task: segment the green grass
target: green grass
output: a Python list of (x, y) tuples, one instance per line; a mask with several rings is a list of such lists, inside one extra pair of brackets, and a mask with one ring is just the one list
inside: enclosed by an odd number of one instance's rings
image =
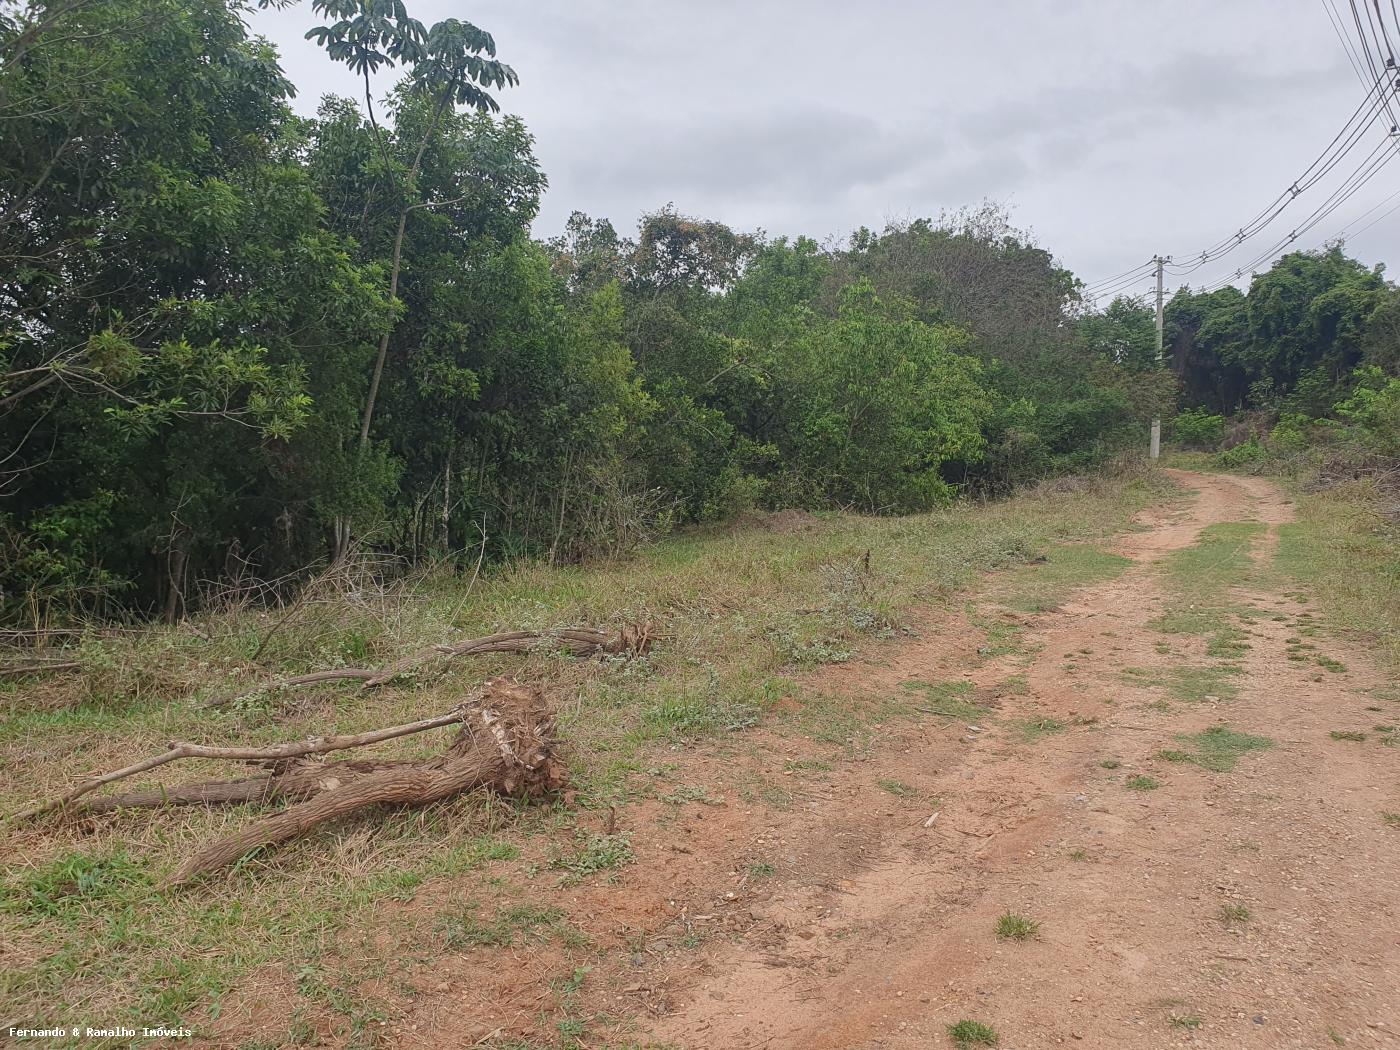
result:
[(1129, 668), (1124, 671), (1124, 681), (1137, 685), (1162, 689), (1178, 700), (1194, 703), (1216, 700), (1225, 701), (1234, 699), (1238, 694), (1236, 679), (1243, 675), (1243, 668), (1236, 664), (1223, 663), (1210, 665), (1180, 665), (1168, 668)]
[(1126, 778), (1125, 785), (1128, 789), (1139, 792), (1145, 792), (1155, 790), (1161, 786), (1161, 782), (1150, 776), (1139, 774)]
[(895, 779), (881, 778), (876, 781), (878, 787), (896, 797), (903, 799), (913, 798), (919, 795), (918, 789), (902, 781)]
[(1400, 828), (1400, 812), (1383, 811), (1381, 814), (1382, 822), (1389, 827)]
[(1383, 498), (1367, 481), (1344, 483), (1319, 492), (1294, 492), (1297, 521), (1280, 526), (1275, 565), (1307, 589), (1324, 609), (1329, 626), (1355, 638), (1380, 656), (1385, 671), (1400, 672), (1400, 527), (1382, 513)]
[(1195, 544), (1175, 552), (1162, 562), (1161, 571), (1169, 599), (1161, 615), (1149, 622), (1150, 627), (1167, 634), (1203, 635), (1207, 637), (1206, 654), (1215, 659), (1236, 660), (1250, 650), (1248, 635), (1236, 622), (1242, 619), (1246, 621), (1260, 614), (1232, 596), (1231, 591), (1252, 581), (1259, 575), (1250, 551), (1265, 529), (1260, 523), (1217, 523), (1204, 529)]
[(1023, 612), (1036, 613), (1055, 609), (1076, 589), (1116, 578), (1132, 564), (1131, 560), (1090, 545), (1069, 545), (1047, 551), (1038, 559), (1005, 574), (994, 588), (992, 594), (1008, 607)]
[(953, 680), (944, 682), (930, 683), (911, 681), (903, 683), (903, 689), (923, 693), (921, 698), (914, 707), (918, 712), (959, 720), (975, 720), (984, 710), (972, 701), (975, 690), (973, 683), (963, 680)]
[(1014, 724), (1014, 728), (1023, 742), (1030, 743), (1034, 742), (1045, 736), (1061, 732), (1067, 729), (1070, 723), (1049, 717), (1029, 718)]
[(1242, 756), (1250, 752), (1268, 749), (1276, 745), (1270, 738), (1235, 731), (1224, 726), (1215, 726), (1193, 735), (1178, 734), (1176, 740), (1193, 745), (1192, 750), (1166, 750), (1159, 752), (1158, 757), (1171, 762), (1190, 763), (1215, 772), (1230, 772)]
[(502, 910), (489, 922), (481, 920), (475, 913), (479, 905), (469, 904), (466, 915), (442, 916), (438, 919), (437, 928), (445, 944), (454, 948), (489, 946), (509, 947), (515, 944), (518, 938), (524, 940), (558, 934), (568, 940), (572, 932), (565, 921), (565, 913), (561, 908), (532, 905), (518, 905)]
[(1364, 742), (1367, 738), (1367, 734), (1359, 731), (1343, 730), (1332, 730), (1329, 735), (1331, 739), (1335, 741)]
[(954, 1044), (960, 1050), (970, 1050), (973, 1046), (994, 1047), (999, 1045), (999, 1037), (993, 1028), (981, 1022), (964, 1019), (948, 1026), (948, 1033)]
[(1170, 1027), (1188, 1030), (1195, 1030), (1201, 1027), (1203, 1019), (1197, 1016), (1191, 1015), (1185, 1016), (1173, 1016), (1169, 1018)]
[(998, 940), (1026, 941), (1034, 938), (1038, 935), (1040, 928), (1040, 922), (1012, 912), (1008, 911), (998, 917), (995, 927), (995, 934)]
[[(264, 746), (326, 733), (354, 733), (440, 714), (488, 676), (506, 673), (540, 684), (562, 699), (558, 713), (579, 810), (619, 808), (657, 793), (648, 770), (674, 758), (677, 749), (734, 739), (752, 726), (780, 721), (848, 756), (868, 749), (881, 720), (916, 717), (917, 697), (824, 697), (792, 683), (792, 662), (875, 648), (912, 607), (943, 604), (1012, 572), (1011, 593), (1047, 595), (1118, 567), (1093, 552), (1172, 486), (1151, 473), (1089, 481), (1071, 494), (1040, 488), (1003, 502), (962, 505), (906, 518), (827, 515), (798, 535), (722, 526), (679, 533), (627, 559), (568, 566), (522, 563), (485, 572), (471, 587), (447, 566), (386, 584), (366, 576), (349, 596), (321, 595), (272, 637), (255, 665), (250, 660), (282, 613), (238, 607), (201, 614), (196, 623), (88, 636), (70, 654), (83, 673), (0, 683), (0, 813), (61, 793), (81, 772), (116, 768), (180, 739)], [(550, 870), (566, 881), (607, 879), (631, 859), (625, 837), (580, 835), (577, 813), (483, 796), (460, 798), (418, 810), (384, 809), (350, 818), (251, 858), (192, 892), (168, 893), (158, 888), (193, 848), (256, 820), (258, 807), (132, 812), (84, 826), (56, 821), (0, 826), (0, 938), (11, 948), (0, 984), (0, 1013), (39, 1025), (80, 1014), (115, 1024), (188, 1024), (200, 1031), (252, 972), (318, 975), (302, 983), (335, 1009), (331, 1041), (349, 1044), (371, 1015), (391, 1008), (352, 991), (403, 956), (403, 937), (437, 944), (429, 917), (400, 919), (390, 908), (443, 878), (482, 903), (475, 920), (489, 930), (526, 887), (539, 908), (566, 906), (567, 891), (530, 873)], [(470, 658), (375, 691), (331, 684), (279, 695), (252, 688), (267, 677), (391, 660), (427, 645), (501, 630), (648, 623), (661, 635), (645, 658), (584, 663), (550, 651)], [(411, 759), (438, 753), (450, 737), (449, 729), (377, 745), (372, 758)], [(228, 775), (220, 766), (190, 762), (130, 781), (131, 788)], [(208, 710), (200, 699), (251, 691), (249, 702)], [(680, 785), (668, 793), (677, 804), (696, 797)], [(970, 703), (970, 695), (951, 693), (931, 701)]]
[(1114, 770), (1121, 767), (1121, 762), (1115, 759), (1108, 759), (1100, 762), (1099, 764), (1101, 768), (1108, 770)]
[(622, 834), (604, 835), (594, 835), (578, 836), (572, 847), (558, 849), (550, 861), (550, 868), (564, 872), (562, 883), (566, 885), (575, 885), (592, 875), (604, 872), (612, 872), (633, 862), (634, 856), (628, 837)]

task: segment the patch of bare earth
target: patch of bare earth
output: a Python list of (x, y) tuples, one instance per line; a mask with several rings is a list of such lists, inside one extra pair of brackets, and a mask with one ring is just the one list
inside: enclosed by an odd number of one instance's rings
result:
[[(1333, 740), (1329, 733), (1400, 714), (1364, 691), (1385, 684), (1363, 653), (1329, 638), (1326, 650), (1347, 668), (1334, 674), (1286, 658), (1286, 641), (1305, 605), (1275, 589), (1235, 596), (1257, 607), (1235, 699), (1153, 705), (1163, 691), (1124, 676), (1129, 667), (1167, 670), (1188, 656), (1161, 651), (1162, 636), (1147, 626), (1167, 602), (1158, 562), (1215, 523), (1257, 521), (1270, 527), (1254, 554), (1265, 559), (1291, 506), (1267, 480), (1179, 473), (1193, 500), (1149, 517), (1116, 548), (1134, 564), (1114, 580), (1080, 590), (1054, 611), (1025, 616), (982, 606), (977, 627), (953, 613), (921, 624), (918, 636), (884, 645), (869, 661), (828, 667), (808, 686), (851, 701), (910, 694), (904, 684), (970, 681), (986, 717), (887, 723), (867, 749), (853, 737), (850, 758), (822, 766), (833, 750), (794, 733), (769, 729), (677, 756), (686, 782), (707, 785), (709, 802), (628, 805), (614, 815), (637, 855), (613, 884), (554, 890), (548, 895), (594, 942), (589, 974), (570, 1009), (593, 1025), (581, 1046), (650, 1042), (688, 1048), (904, 1048), (950, 1045), (946, 1026), (966, 1017), (994, 1026), (1004, 1048), (1259, 1048), (1400, 1045), (1400, 834), (1379, 816), (1400, 809), (1396, 749)], [(384, 1031), (388, 1045), (430, 1047), (549, 1035), (542, 1020), (559, 1006), (549, 985), (572, 967), (556, 946), (421, 955), (395, 976), (416, 990)], [(1221, 773), (1156, 757), (1186, 735), (1223, 723), (1277, 742)], [(1036, 938), (999, 942), (994, 923), (1008, 909), (1041, 922)], [(1014, 652), (987, 651), (989, 614), (1016, 631)], [(1161, 782), (1157, 790), (1131, 791), (1126, 778), (1144, 774)]]

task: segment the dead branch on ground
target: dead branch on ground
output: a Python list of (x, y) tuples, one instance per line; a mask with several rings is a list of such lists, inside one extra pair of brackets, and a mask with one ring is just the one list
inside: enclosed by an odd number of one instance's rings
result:
[[(566, 770), (554, 753), (554, 720), (539, 690), (507, 679), (494, 679), (455, 711), (420, 721), (359, 734), (325, 737), (269, 747), (223, 747), (177, 742), (167, 751), (88, 780), (59, 798), (33, 807), (11, 819), (26, 819), (56, 810), (88, 814), (128, 808), (289, 800), (294, 804), (198, 851), (171, 877), (174, 885), (225, 866), (256, 849), (289, 841), (324, 823), (375, 804), (422, 805), (471, 790), (488, 789), (506, 795), (557, 790), (565, 784)], [(72, 810), (72, 802), (101, 786), (186, 758), (219, 759), (259, 763), (269, 771), (261, 776), (156, 789), (94, 800)], [(360, 747), (452, 724), (462, 727), (444, 753), (421, 761), (325, 761), (312, 758), (333, 751)]]
[(492, 653), (522, 653), (540, 649), (559, 648), (576, 657), (604, 654), (640, 654), (646, 652), (653, 640), (649, 629), (643, 626), (626, 625), (616, 632), (589, 628), (556, 630), (551, 632), (517, 631), (502, 632), (452, 643), (441, 643), (426, 647), (381, 668), (340, 668), (313, 672), (266, 683), (257, 687), (207, 701), (204, 707), (219, 708), (260, 693), (282, 691), (332, 681), (361, 681), (363, 688), (376, 688), (401, 675), (415, 671), (435, 661), (446, 662), (459, 657)]

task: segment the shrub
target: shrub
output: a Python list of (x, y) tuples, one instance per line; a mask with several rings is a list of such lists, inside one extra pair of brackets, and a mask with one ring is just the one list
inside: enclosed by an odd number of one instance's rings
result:
[(1180, 412), (1172, 422), (1171, 431), (1174, 440), (1187, 447), (1200, 448), (1217, 448), (1223, 439), (1225, 430), (1225, 420), (1223, 416), (1210, 414), (1203, 408), (1195, 408)]

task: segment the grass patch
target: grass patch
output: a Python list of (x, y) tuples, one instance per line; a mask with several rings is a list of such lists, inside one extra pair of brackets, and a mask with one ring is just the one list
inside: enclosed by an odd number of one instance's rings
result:
[(1113, 579), (1133, 564), (1131, 560), (1090, 545), (1067, 545), (1050, 551), (1028, 563), (1006, 573), (993, 589), (993, 596), (1012, 609), (1030, 613), (1054, 610), (1076, 589)]
[(1013, 726), (1023, 742), (1031, 743), (1045, 736), (1054, 734), (1066, 730), (1070, 723), (1049, 717), (1028, 719), (1017, 723)]
[(1400, 812), (1382, 811), (1381, 816), (1382, 822), (1389, 827), (1400, 828)]
[(1225, 926), (1240, 925), (1248, 922), (1252, 916), (1250, 910), (1246, 905), (1235, 903), (1222, 904), (1217, 916), (1220, 922)]
[(960, 1050), (970, 1050), (974, 1047), (994, 1047), (999, 1045), (999, 1037), (993, 1028), (981, 1022), (964, 1019), (948, 1026), (948, 1033), (954, 1044)]
[(439, 917), (437, 928), (445, 944), (453, 948), (467, 948), (487, 946), (510, 947), (518, 940), (545, 939), (554, 934), (559, 935), (567, 941), (577, 941), (578, 935), (565, 921), (565, 914), (562, 909), (528, 904), (513, 906), (502, 910), (489, 922), (481, 920), (476, 914), (479, 904), (470, 904), (465, 915)]
[(890, 794), (901, 799), (913, 798), (919, 795), (918, 789), (904, 782), (895, 779), (881, 778), (876, 781), (878, 787)]
[(947, 682), (929, 683), (913, 681), (903, 683), (903, 689), (923, 693), (922, 699), (914, 705), (917, 712), (959, 720), (974, 720), (984, 711), (971, 699), (975, 693), (975, 686), (970, 682), (963, 680), (952, 680)]
[(1243, 668), (1236, 664), (1223, 663), (1203, 666), (1179, 666), (1162, 669), (1129, 668), (1124, 671), (1124, 680), (1132, 684), (1163, 689), (1176, 699), (1193, 703), (1217, 700), (1233, 700), (1238, 694), (1238, 687), (1235, 680), (1244, 673)]
[(564, 872), (561, 883), (565, 885), (575, 885), (592, 875), (604, 872), (613, 872), (630, 863), (635, 859), (629, 840), (625, 834), (602, 835), (590, 834), (577, 839), (572, 849), (556, 852), (550, 861), (550, 868)]
[(1367, 734), (1359, 731), (1345, 730), (1334, 730), (1329, 733), (1330, 738), (1335, 741), (1364, 742), (1367, 738)]
[(1318, 493), (1294, 492), (1297, 521), (1280, 526), (1275, 565), (1309, 591), (1325, 610), (1328, 624), (1363, 641), (1378, 654), (1387, 671), (1400, 671), (1400, 527), (1382, 513), (1383, 497), (1368, 480), (1338, 484)]
[(1249, 752), (1268, 749), (1276, 745), (1274, 741), (1266, 737), (1237, 732), (1224, 726), (1215, 726), (1194, 735), (1178, 734), (1176, 740), (1194, 745), (1193, 750), (1165, 750), (1158, 753), (1158, 757), (1171, 762), (1190, 763), (1215, 772), (1227, 772), (1233, 769), (1240, 758)]
[(1173, 1016), (1169, 1018), (1169, 1025), (1173, 1028), (1188, 1030), (1195, 1030), (1201, 1027), (1203, 1019), (1197, 1016), (1187, 1015), (1189, 1016)]
[(998, 940), (1026, 941), (1034, 938), (1038, 935), (1040, 928), (1039, 922), (1009, 911), (998, 917), (995, 927), (995, 934)]
[(1150, 776), (1141, 774), (1128, 777), (1125, 781), (1125, 785), (1130, 791), (1145, 792), (1155, 790), (1161, 786), (1161, 782)]
[(1108, 770), (1115, 770), (1121, 767), (1121, 762), (1115, 759), (1108, 759), (1100, 762), (1099, 764), (1101, 768)]

